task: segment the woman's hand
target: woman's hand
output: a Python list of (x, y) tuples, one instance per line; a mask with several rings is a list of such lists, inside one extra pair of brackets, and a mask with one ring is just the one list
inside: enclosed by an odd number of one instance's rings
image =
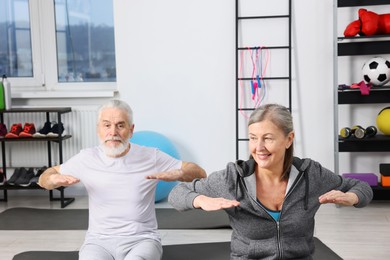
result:
[(347, 192), (345, 193), (341, 191), (336, 190), (332, 190), (324, 194), (319, 197), (319, 201), (321, 204), (332, 203), (340, 205), (348, 206), (352, 206), (358, 203), (359, 201), (358, 197), (355, 193), (351, 192)]
[(241, 203), (235, 200), (230, 200), (223, 198), (213, 198), (202, 195), (200, 195), (195, 198), (193, 202), (193, 206), (196, 208), (200, 208), (206, 211), (214, 211), (222, 209), (230, 208), (239, 206), (240, 204)]

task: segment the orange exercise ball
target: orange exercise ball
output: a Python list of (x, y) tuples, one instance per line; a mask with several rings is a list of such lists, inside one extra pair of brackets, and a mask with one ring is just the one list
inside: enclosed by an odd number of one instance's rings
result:
[(385, 135), (390, 135), (390, 107), (386, 107), (379, 112), (377, 117), (376, 119), (376, 123), (379, 130)]

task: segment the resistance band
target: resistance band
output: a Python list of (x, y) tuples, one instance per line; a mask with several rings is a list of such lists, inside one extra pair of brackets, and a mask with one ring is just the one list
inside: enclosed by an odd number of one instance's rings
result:
[[(266, 94), (266, 85), (264, 79), (270, 58), (270, 54), (269, 50), (265, 47), (257, 47), (253, 49), (249, 48), (240, 51), (240, 57), (239, 78), (243, 79), (243, 66), (245, 58), (244, 53), (245, 55), (246, 50), (250, 57), (252, 66), (251, 77), (250, 84), (251, 98), (253, 102), (253, 108), (259, 107), (264, 99)], [(243, 110), (243, 102), (245, 94), (245, 87), (244, 80), (240, 80), (240, 97), (239, 108), (241, 115), (248, 119), (248, 117)], [(265, 59), (263, 62), (263, 49), (265, 52)]]

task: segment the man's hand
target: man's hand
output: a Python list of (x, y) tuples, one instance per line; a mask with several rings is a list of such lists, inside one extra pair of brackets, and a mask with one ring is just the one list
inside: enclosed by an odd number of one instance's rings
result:
[(81, 181), (80, 180), (70, 175), (53, 174), (49, 176), (49, 182), (50, 182), (56, 187), (65, 186), (69, 186), (77, 183)]
[(193, 181), (194, 179), (207, 177), (206, 171), (197, 165), (197, 164), (189, 162), (184, 162), (183, 160), (181, 169), (178, 169), (166, 172), (162, 172), (147, 176), (145, 177), (148, 179), (155, 179), (170, 182), (174, 181), (189, 182)]
[(239, 202), (235, 200), (230, 200), (223, 198), (213, 198), (202, 195), (200, 195), (195, 198), (193, 202), (193, 206), (196, 208), (200, 208), (206, 211), (214, 211), (223, 209), (236, 207), (240, 205), (240, 202)]
[(77, 183), (81, 181), (80, 180), (72, 176), (68, 175), (61, 175), (59, 171), (59, 166), (54, 166), (45, 170), (39, 178), (38, 185), (45, 189), (50, 190), (63, 186), (69, 186)]
[(355, 193), (351, 192), (347, 192), (345, 193), (341, 191), (336, 190), (332, 190), (324, 194), (319, 197), (319, 202), (323, 204), (330, 203), (347, 206), (352, 206), (358, 203), (359, 201), (358, 197)]
[(183, 178), (183, 172), (181, 169), (177, 169), (175, 170), (170, 171), (166, 172), (163, 172), (147, 176), (145, 177), (148, 179), (153, 179), (165, 181), (170, 182), (177, 181), (181, 181)]

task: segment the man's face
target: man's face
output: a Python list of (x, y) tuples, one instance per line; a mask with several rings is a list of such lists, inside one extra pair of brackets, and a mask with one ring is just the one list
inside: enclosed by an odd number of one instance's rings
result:
[(116, 108), (107, 108), (102, 111), (98, 124), (97, 131), (101, 146), (107, 155), (113, 157), (118, 157), (123, 155), (127, 150), (129, 146), (129, 139), (133, 135), (134, 125), (129, 124), (127, 113), (123, 110)]

